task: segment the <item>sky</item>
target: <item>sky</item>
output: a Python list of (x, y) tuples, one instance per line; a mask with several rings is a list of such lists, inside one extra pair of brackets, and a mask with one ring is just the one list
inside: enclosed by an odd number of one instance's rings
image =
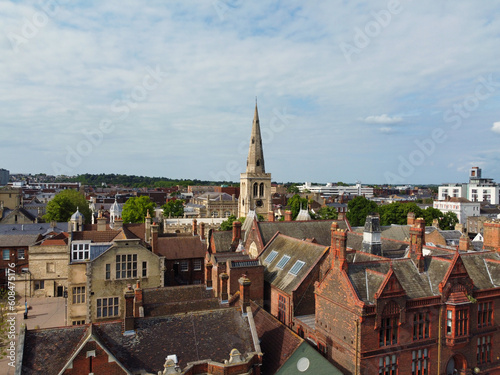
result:
[(448, 182), (467, 182), (470, 167), (482, 167), (483, 175), (500, 182), (500, 4), (495, 2), (408, 0), (370, 1), (248, 1), (238, 0), (174, 1), (80, 1), (58, 0), (15, 1), (3, 0), (0, 6), (0, 167), (15, 173), (39, 173), (73, 175), (88, 173), (109, 173), (189, 179), (238, 181), (245, 169), (256, 97), (260, 117), (266, 168), (276, 182), (357, 182), (369, 184), (438, 184)]

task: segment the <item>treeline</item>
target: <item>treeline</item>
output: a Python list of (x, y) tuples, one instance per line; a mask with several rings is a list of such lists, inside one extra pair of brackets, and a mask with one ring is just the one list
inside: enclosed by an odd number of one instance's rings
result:
[(176, 186), (202, 185), (215, 186), (219, 186), (223, 184), (230, 185), (230, 186), (234, 184), (233, 182), (221, 181), (207, 181), (195, 179), (172, 179), (164, 177), (155, 177), (115, 174), (91, 174), (87, 173), (72, 177), (63, 177), (64, 182), (79, 182), (85, 185), (95, 186), (110, 185), (116, 185), (125, 187), (138, 188), (146, 187), (151, 188), (166, 188)]

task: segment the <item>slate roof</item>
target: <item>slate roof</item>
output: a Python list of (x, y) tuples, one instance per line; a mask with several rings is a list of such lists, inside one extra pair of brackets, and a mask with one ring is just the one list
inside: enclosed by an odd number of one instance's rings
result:
[[(6, 211), (8, 210), (4, 210), (4, 213), (3, 220), (5, 220), (10, 217), (14, 215), (22, 215), (32, 222), (36, 222), (35, 221), (38, 215), (38, 211), (36, 210), (27, 210), (24, 208), (20, 207), (12, 210)], [(29, 211), (34, 211), (34, 213), (33, 213)]]
[(252, 311), (257, 332), (260, 342), (261, 349), (263, 353), (262, 374), (275, 374), (279, 369), (297, 349), (303, 341), (299, 336), (294, 333), (253, 301), (250, 305)]
[[(348, 258), (348, 277), (357, 294), (358, 298), (367, 303), (375, 303), (374, 295), (379, 289), (390, 270), (391, 264), (395, 275), (409, 298), (414, 299), (436, 296), (440, 296), (439, 285), (444, 279), (452, 263), (453, 256), (456, 252), (445, 251), (437, 252), (433, 250), (434, 256), (425, 256), (425, 272), (419, 273), (413, 258), (407, 258), (392, 260), (360, 253), (349, 253)], [(500, 255), (494, 252), (484, 251), (482, 252), (474, 252), (460, 253), (461, 259), (476, 289), (488, 289), (500, 286)], [(444, 254), (439, 257), (435, 254)]]
[(22, 374), (29, 375), (37, 375), (58, 374), (71, 356), (80, 342), (85, 336), (88, 326), (69, 326), (62, 328), (53, 328), (37, 330), (28, 330), (25, 336), (25, 340), (22, 367)]
[(150, 373), (156, 373), (162, 369), (167, 355), (177, 355), (180, 367), (184, 368), (188, 362), (210, 359), (222, 363), (229, 358), (230, 351), (236, 347), (243, 355), (255, 351), (249, 324), (246, 318), (243, 318), (241, 312), (234, 308), (228, 308), (217, 310), (180, 314), (164, 317), (159, 317), (136, 319), (135, 326), (136, 335), (130, 336), (122, 335), (122, 322), (95, 325), (95, 331), (101, 341), (125, 367), (133, 372), (142, 369)]
[(232, 230), (228, 230), (230, 231), (213, 231), (212, 234), (216, 252), (227, 252), (231, 251), (232, 237)]
[[(265, 280), (280, 290), (290, 294), (298, 287), (303, 279), (328, 251), (328, 247), (305, 241), (279, 234), (275, 239), (268, 244), (259, 257), (261, 264), (265, 266), (264, 275)], [(301, 261), (305, 263), (295, 276), (289, 272), (297, 261)], [(278, 264), (285, 255), (291, 257), (282, 269), (278, 268)], [(277, 255), (269, 263), (265, 260), (272, 251), (276, 251)]]
[(0, 234), (40, 234), (44, 235), (53, 231), (58, 232), (63, 232), (68, 230), (68, 222), (58, 222), (54, 228), (51, 227), (51, 223), (43, 223), (21, 224), (0, 224)]
[(111, 242), (118, 237), (121, 231), (108, 230), (103, 231), (99, 231), (95, 230), (90, 231), (86, 231), (76, 232), (72, 232), (72, 241), (91, 241), (97, 243), (107, 243)]
[(143, 289), (143, 300), (144, 314), (146, 317), (155, 316), (161, 316), (179, 313), (186, 313), (191, 311), (210, 310), (221, 308), (218, 300), (213, 294), (213, 290), (207, 290), (205, 285), (190, 285), (186, 286), (169, 287), (155, 288), (151, 288)]
[[(391, 258), (399, 258), (404, 257), (408, 248), (409, 244), (408, 242), (399, 241), (385, 238), (381, 238), (382, 250), (382, 255)], [(363, 251), (363, 246), (362, 244), (363, 240), (363, 234), (358, 232), (347, 232), (347, 248), (354, 250)]]
[(37, 234), (24, 234), (10, 235), (0, 234), (0, 247), (27, 247), (34, 244), (41, 239), (41, 236)]
[(258, 222), (258, 226), (264, 244), (265, 246), (278, 231), (282, 234), (298, 239), (315, 238), (318, 244), (326, 246), (330, 246), (331, 242), (331, 234), (330, 230), (332, 222), (335, 221), (339, 224), (339, 229), (347, 229), (347, 225), (345, 221), (341, 220), (318, 220), (316, 221), (293, 221), (287, 222), (283, 221), (279, 222)]
[(176, 237), (158, 237), (158, 249), (157, 253), (169, 260), (197, 258), (204, 258), (206, 253), (206, 248), (199, 236), (180, 236)]

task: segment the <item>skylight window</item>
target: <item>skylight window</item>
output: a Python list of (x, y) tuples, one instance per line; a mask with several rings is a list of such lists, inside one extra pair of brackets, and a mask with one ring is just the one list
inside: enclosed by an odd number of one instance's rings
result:
[(270, 263), (275, 259), (278, 254), (278, 252), (273, 250), (265, 259), (265, 262)]
[(298, 260), (293, 266), (289, 272), (291, 274), (295, 276), (296, 276), (301, 269), (305, 264), (305, 262)]
[(279, 269), (283, 269), (286, 264), (287, 264), (290, 259), (290, 256), (284, 255), (277, 264), (276, 267), (277, 268)]

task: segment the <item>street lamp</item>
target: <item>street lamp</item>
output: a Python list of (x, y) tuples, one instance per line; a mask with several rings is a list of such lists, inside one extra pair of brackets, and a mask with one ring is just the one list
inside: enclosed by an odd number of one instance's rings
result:
[[(26, 319), (28, 318), (28, 314), (27, 295), (27, 283), (26, 276), (25, 277), (25, 284), (25, 304), (24, 319)], [(22, 270), (22, 274), (23, 273), (26, 275), (26, 273), (29, 274), (29, 280), (30, 298), (31, 296), (31, 273), (28, 268), (23, 268)]]

